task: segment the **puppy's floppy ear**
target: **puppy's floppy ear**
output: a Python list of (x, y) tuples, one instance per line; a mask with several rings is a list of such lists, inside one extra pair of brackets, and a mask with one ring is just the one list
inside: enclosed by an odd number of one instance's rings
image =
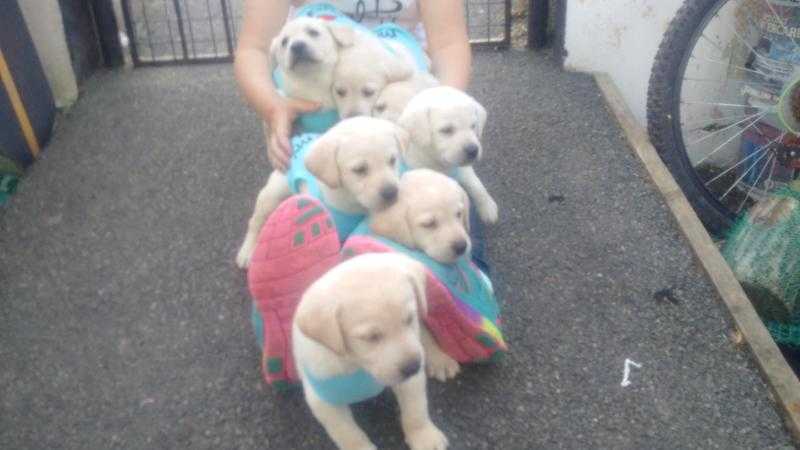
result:
[(338, 139), (332, 136), (329, 133), (320, 137), (313, 143), (311, 148), (305, 158), (305, 164), (308, 171), (333, 190), (341, 186), (341, 181), (340, 170), (337, 161), (337, 156), (339, 144)]
[(393, 55), (388, 55), (388, 57), (384, 59), (383, 64), (384, 72), (387, 84), (396, 82), (409, 80), (414, 75), (414, 68), (403, 59)]
[(299, 329), (308, 337), (340, 355), (344, 355), (347, 351), (339, 319), (339, 308), (338, 303), (328, 296), (322, 297), (320, 292), (309, 293), (310, 297), (302, 299), (306, 304), (299, 308), (294, 319)]
[(404, 129), (396, 125), (393, 125), (393, 134), (398, 147), (401, 156), (406, 153), (405, 152), (409, 144), (410, 136), (408, 132)]
[(406, 265), (407, 276), (412, 286), (417, 304), (417, 309), (420, 316), (422, 318), (426, 317), (428, 312), (428, 305), (426, 292), (427, 284), (427, 271), (423, 264), (409, 258)]
[(351, 27), (333, 22), (326, 22), (328, 29), (335, 42), (341, 47), (349, 47), (353, 45), (356, 37), (355, 30)]
[(414, 106), (410, 107), (406, 107), (398, 119), (398, 124), (408, 132), (410, 136), (410, 141), (421, 147), (429, 147), (432, 143), (431, 135), (430, 112), (430, 107), (423, 107)]
[(476, 101), (474, 101), (473, 109), (474, 107), (477, 123), (477, 136), (479, 139), (482, 137), (483, 131), (487, 118), (487, 112), (481, 104)]
[(402, 195), (402, 190), (399, 198), (393, 205), (383, 210), (371, 214), (370, 221), (370, 229), (376, 234), (395, 241), (410, 248), (415, 248), (415, 244), (411, 233), (410, 224), (408, 220), (408, 206)]

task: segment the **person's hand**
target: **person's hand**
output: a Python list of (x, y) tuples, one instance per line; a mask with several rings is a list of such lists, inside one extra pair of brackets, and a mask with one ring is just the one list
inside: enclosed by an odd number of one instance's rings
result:
[(320, 105), (316, 103), (303, 100), (291, 99), (282, 99), (270, 109), (266, 120), (269, 126), (268, 159), (273, 168), (283, 172), (287, 170), (292, 151), (289, 138), (291, 133), (291, 128), (294, 121), (299, 114), (307, 113), (315, 111), (319, 109)]

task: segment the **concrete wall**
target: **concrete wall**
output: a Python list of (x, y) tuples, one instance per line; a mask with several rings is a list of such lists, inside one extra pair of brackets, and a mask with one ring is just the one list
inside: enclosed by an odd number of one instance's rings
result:
[(619, 87), (636, 117), (642, 124), (646, 124), (646, 99), (648, 82), (653, 61), (664, 32), (683, 0), (567, 0), (564, 44), (567, 54), (564, 64), (567, 69), (590, 72), (607, 72)]
[(58, 0), (17, 0), (23, 13), (28, 28), (55, 98), (56, 106), (62, 107), (71, 105), (78, 97), (77, 83), (70, 56), (65, 35), (63, 21)]

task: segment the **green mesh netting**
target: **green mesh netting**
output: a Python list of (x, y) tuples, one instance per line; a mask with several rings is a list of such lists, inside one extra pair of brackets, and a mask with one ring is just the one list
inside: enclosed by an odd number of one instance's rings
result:
[(757, 204), (733, 227), (726, 242), (723, 254), (751, 300), (757, 312), (766, 323), (775, 340), (783, 344), (800, 347), (800, 190), (783, 188)]
[(800, 347), (800, 325), (774, 322), (767, 322), (766, 326), (776, 343), (789, 346)]
[(15, 191), (19, 180), (22, 175), (22, 169), (15, 163), (6, 157), (0, 156), (0, 205), (3, 205)]

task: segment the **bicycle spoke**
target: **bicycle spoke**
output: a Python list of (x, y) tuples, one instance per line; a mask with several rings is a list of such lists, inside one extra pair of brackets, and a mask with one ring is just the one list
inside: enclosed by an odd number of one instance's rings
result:
[(734, 83), (739, 83), (751, 85), (761, 85), (772, 86), (776, 84), (774, 82), (762, 81), (758, 81), (742, 79), (713, 79), (691, 78), (683, 78), (684, 81), (701, 82), (711, 82), (719, 84)]
[(726, 131), (733, 127), (734, 127), (755, 117), (761, 114), (763, 118), (763, 116), (767, 114), (759, 112), (751, 115), (737, 122), (727, 126), (726, 127), (706, 135), (693, 142), (689, 143), (688, 145), (692, 146), (704, 141), (709, 138), (715, 135)]
[(703, 184), (707, 187), (714, 182), (739, 166), (743, 163), (754, 157), (764, 151), (768, 149), (771, 145), (780, 140), (784, 137), (786, 133), (784, 133), (777, 138), (767, 143), (760, 147), (750, 155), (735, 164), (705, 183)]
[(746, 127), (742, 128), (739, 132), (732, 136), (699, 161), (695, 164), (697, 165), (701, 164), (730, 142), (737, 137), (744, 133), (748, 129), (750, 128), (758, 122), (762, 116), (761, 117), (757, 117)]
[(731, 65), (729, 62), (719, 61), (707, 58), (701, 58), (691, 55), (690, 58), (703, 59), (709, 62), (726, 66), (745, 71), (754, 73), (759, 75), (765, 77), (769, 78), (769, 75), (759, 71), (740, 66)]
[(728, 27), (741, 42), (746, 45), (751, 52), (757, 56), (761, 58), (779, 63), (782, 62), (775, 59), (761, 54), (757, 51), (737, 32), (735, 26), (728, 25)]
[(697, 127), (685, 131), (694, 131), (708, 127), (710, 125), (714, 125), (719, 123), (717, 122), (732, 120), (737, 120), (747, 116), (746, 114), (736, 114), (738, 115), (729, 116), (705, 118), (690, 122), (684, 122), (680, 124), (682, 128), (689, 126), (693, 126), (697, 125)]
[(718, 44), (708, 37), (703, 33), (701, 33), (700, 37), (704, 39), (712, 45), (719, 50), (720, 54), (724, 56), (725, 51)]
[(750, 196), (753, 189), (757, 186), (760, 179), (766, 169), (770, 165), (770, 161), (773, 160), (774, 154), (771, 154), (765, 163), (761, 171), (757, 177), (754, 183), (752, 183), (739, 206), (736, 211), (737, 214), (739, 214)]
[[(732, 107), (736, 107), (749, 108), (758, 109), (761, 111), (765, 111), (754, 106), (745, 104), (741, 104), (719, 103), (712, 102), (694, 101), (681, 101), (682, 104), (691, 104), (704, 105), (713, 106)], [(772, 109), (766, 110), (768, 113)]]
[(751, 165), (734, 183), (720, 198), (720, 200), (724, 199), (728, 195), (750, 172), (753, 168), (757, 166), (760, 161), (771, 153), (766, 152)]

